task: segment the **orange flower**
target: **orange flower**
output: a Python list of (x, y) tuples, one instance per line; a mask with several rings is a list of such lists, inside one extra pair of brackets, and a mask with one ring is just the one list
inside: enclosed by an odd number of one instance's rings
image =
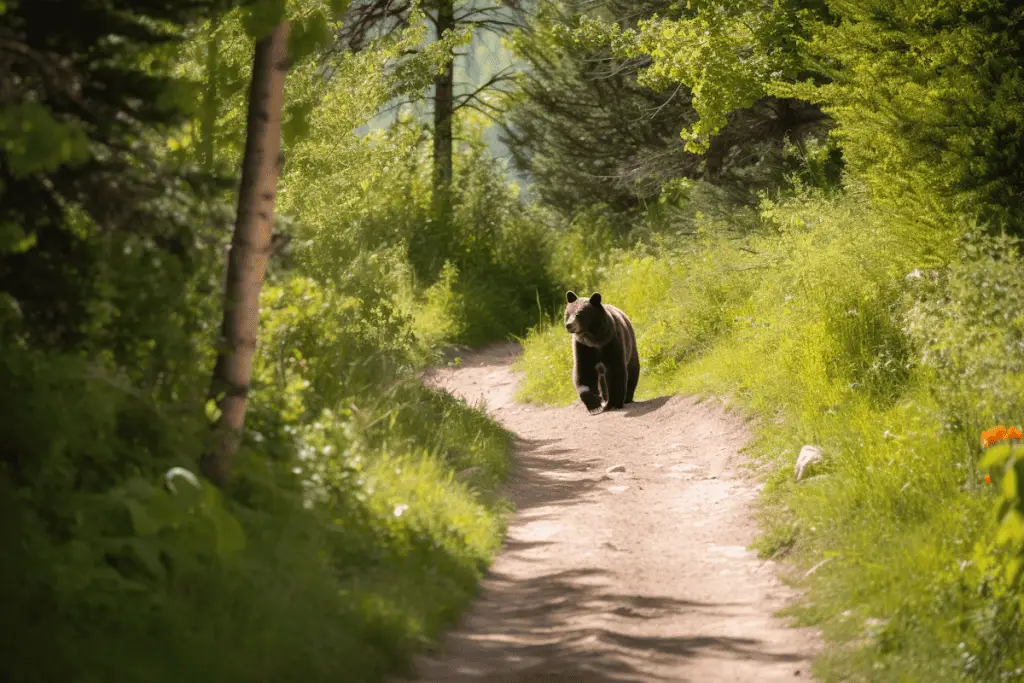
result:
[(1024, 435), (1020, 429), (1016, 427), (1011, 427), (1007, 429), (1006, 439), (1020, 439), (1024, 438)]
[(986, 484), (991, 484), (991, 479), (990, 475), (985, 475), (984, 480)]
[(987, 447), (999, 441), (1001, 441), (1007, 438), (1007, 430), (1003, 425), (999, 425), (983, 432), (981, 436), (983, 447)]

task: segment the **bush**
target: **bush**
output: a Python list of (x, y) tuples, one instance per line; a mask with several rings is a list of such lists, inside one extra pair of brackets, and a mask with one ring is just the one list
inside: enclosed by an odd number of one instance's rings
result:
[[(427, 645), (470, 599), (477, 579), (500, 543), (505, 505), (494, 491), (506, 473), (509, 436), (478, 411), (423, 387), (413, 375), (399, 334), (382, 346), (381, 332), (360, 308), (297, 277), (264, 292), (264, 338), (255, 375), (249, 432), (237, 465), (231, 500), (223, 500), (205, 483), (206, 500), (179, 510), (161, 479), (171, 466), (193, 468), (208, 431), (199, 400), (173, 405), (139, 393), (115, 373), (82, 359), (8, 348), (3, 355), (3, 437), (12, 448), (4, 462), (2, 533), (9, 552), (0, 563), (5, 634), (2, 677), (19, 681), (168, 680), (252, 681), (299, 676), (306, 680), (334, 680), (340, 667), (352, 681), (370, 681), (407, 664), (410, 653)], [(476, 467), (468, 481), (454, 481), (453, 474)]]

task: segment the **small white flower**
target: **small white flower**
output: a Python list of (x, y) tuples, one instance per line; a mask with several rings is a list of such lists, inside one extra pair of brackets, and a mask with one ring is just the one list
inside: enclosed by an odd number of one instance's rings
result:
[(395, 507), (393, 513), (396, 518), (401, 517), (404, 512), (408, 509), (408, 505), (404, 504), (400, 504)]

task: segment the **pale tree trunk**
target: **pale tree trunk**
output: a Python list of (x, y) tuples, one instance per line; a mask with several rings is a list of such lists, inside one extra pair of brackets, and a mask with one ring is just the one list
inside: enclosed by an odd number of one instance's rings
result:
[[(439, 221), (439, 228), (447, 230), (451, 211), (451, 188), (453, 176), (453, 130), (452, 121), (454, 105), (454, 59), (451, 59), (435, 80), (433, 148), (433, 211), (435, 220)], [(440, 40), (445, 30), (455, 29), (454, 6), (453, 0), (439, 0), (437, 20), (437, 35)]]
[(211, 387), (221, 413), (214, 427), (213, 445), (201, 460), (201, 473), (218, 486), (226, 485), (230, 477), (233, 457), (240, 442), (245, 418), (250, 379), (258, 332), (260, 291), (272, 247), (272, 234), (281, 141), (281, 119), (283, 106), (285, 77), (288, 66), (287, 43), (291, 25), (283, 20), (270, 35), (256, 43), (249, 100), (247, 131), (235, 227), (228, 263), (221, 345)]

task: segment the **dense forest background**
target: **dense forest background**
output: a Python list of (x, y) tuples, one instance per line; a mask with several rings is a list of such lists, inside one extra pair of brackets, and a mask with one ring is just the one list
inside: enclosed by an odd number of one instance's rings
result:
[[(517, 336), (524, 340), (522, 399), (557, 404), (573, 401), (561, 311), (565, 290), (598, 291), (630, 314), (645, 368), (640, 398), (674, 391), (725, 394), (761, 419), (751, 455), (766, 475), (761, 553), (810, 569), (796, 615), (821, 627), (833, 646), (816, 664), (821, 680), (1024, 680), (1024, 497), (1012, 441), (986, 449), (979, 436), (994, 425), (1018, 426), (1024, 414), (1024, 288), (1019, 239), (1024, 231), (1024, 7), (997, 0), (779, 0), (608, 0), (495, 0), (0, 0), (0, 532), (0, 678), (11, 681), (378, 681), (430, 645), (467, 604), (479, 576), (501, 544), (511, 437), (476, 408), (424, 388), (415, 375), (448, 348)], [(828, 457), (811, 480), (794, 482), (792, 456), (805, 443), (821, 444)]]

